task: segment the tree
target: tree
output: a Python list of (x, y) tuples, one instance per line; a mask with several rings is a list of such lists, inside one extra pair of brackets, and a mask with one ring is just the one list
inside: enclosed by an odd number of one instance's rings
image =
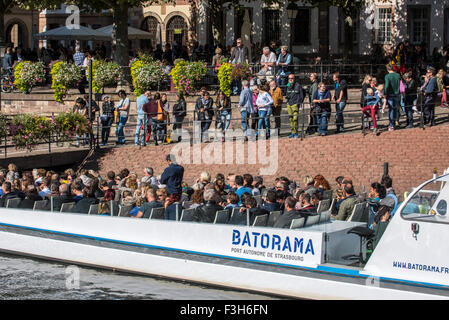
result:
[(158, 3), (174, 3), (176, 0), (97, 0), (95, 1), (87, 0), (8, 0), (0, 0), (1, 1), (15, 1), (23, 7), (28, 9), (33, 8), (42, 10), (43, 9), (51, 9), (59, 7), (63, 4), (72, 5), (76, 5), (82, 10), (95, 12), (99, 12), (103, 10), (111, 10), (113, 17), (114, 32), (113, 37), (113, 42), (115, 54), (115, 61), (121, 66), (128, 66), (129, 62), (128, 31), (128, 9), (134, 7), (139, 7), (146, 6)]

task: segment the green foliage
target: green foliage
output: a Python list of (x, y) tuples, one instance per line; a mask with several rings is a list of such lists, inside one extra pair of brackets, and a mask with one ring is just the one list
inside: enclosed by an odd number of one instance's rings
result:
[(68, 63), (63, 61), (56, 61), (50, 65), (51, 69), (50, 73), (52, 77), (52, 86), (51, 86), (54, 91), (54, 95), (55, 101), (62, 103), (67, 93), (70, 86), (74, 85), (82, 80), (82, 71), (79, 67), (72, 63)]
[(68, 113), (60, 113), (52, 120), (54, 127), (54, 131), (58, 136), (58, 141), (66, 141), (70, 140), (77, 135), (81, 136), (85, 133), (93, 131), (86, 117), (80, 113), (66, 112)]
[(12, 140), (15, 145), (16, 149), (27, 149), (31, 151), (38, 143), (48, 140), (53, 131), (53, 127), (51, 121), (47, 117), (40, 116), (33, 114), (26, 114), (14, 116), (10, 125), (9, 130), (12, 137)]
[(206, 75), (207, 71), (207, 67), (206, 63), (201, 61), (195, 62), (189, 62), (182, 59), (175, 60), (175, 65), (169, 74), (171, 77), (177, 91), (177, 92), (182, 93), (188, 95), (193, 93), (196, 88), (196, 84), (200, 79)]
[(131, 60), (130, 65), (132, 81), (133, 86), (135, 95), (138, 96), (145, 92), (145, 91), (156, 87), (164, 78), (164, 74), (162, 64), (161, 62), (154, 60), (150, 57), (145, 55), (143, 55), (137, 59)]
[(233, 65), (229, 63), (225, 62), (223, 62), (219, 68), (218, 71), (218, 77), (220, 86), (220, 90), (227, 96), (229, 97), (230, 96), (232, 92), (231, 85), (231, 76), (233, 68)]
[(117, 63), (113, 62), (109, 62), (102, 60), (93, 60), (92, 67), (92, 88), (95, 93), (102, 93), (104, 87), (115, 84), (120, 79), (121, 75), (121, 68)]
[(24, 93), (28, 93), (32, 86), (45, 80), (45, 68), (42, 62), (37, 62), (23, 61), (18, 63), (14, 67), (14, 85), (18, 88)]

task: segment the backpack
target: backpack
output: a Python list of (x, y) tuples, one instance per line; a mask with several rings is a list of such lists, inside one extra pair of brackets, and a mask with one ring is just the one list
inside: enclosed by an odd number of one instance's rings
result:
[(158, 121), (165, 121), (166, 119), (166, 118), (165, 109), (164, 111), (161, 105), (161, 103), (162, 102), (158, 101), (157, 118)]

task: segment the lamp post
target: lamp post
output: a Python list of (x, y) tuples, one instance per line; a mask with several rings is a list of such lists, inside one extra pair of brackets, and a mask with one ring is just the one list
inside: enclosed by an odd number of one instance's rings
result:
[(289, 3), (286, 9), (287, 9), (287, 15), (290, 22), (290, 42), (289, 40), (290, 48), (290, 53), (293, 57), (292, 47), (293, 29), (293, 23), (298, 13), (298, 7), (296, 3), (294, 2), (289, 2)]
[[(0, 61), (2, 64), (4, 56), (6, 48), (2, 37), (0, 37)], [(0, 88), (0, 112), (1, 110), (1, 105), (2, 97), (1, 99), (2, 89), (4, 88)]]

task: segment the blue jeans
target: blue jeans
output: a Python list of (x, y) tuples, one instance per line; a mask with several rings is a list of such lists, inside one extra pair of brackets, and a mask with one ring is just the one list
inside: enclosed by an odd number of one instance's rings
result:
[(398, 107), (399, 103), (399, 96), (395, 95), (389, 95), (391, 96), (387, 96), (387, 102), (389, 109), (389, 127), (394, 128), (395, 126), (395, 122), (397, 118)]
[(336, 122), (337, 132), (340, 132), (344, 130), (344, 119), (343, 112), (345, 108), (346, 104), (346, 101), (342, 101), (342, 102), (336, 104)]
[(248, 122), (248, 115), (249, 115), (247, 111), (241, 111), (241, 119), (242, 129), (245, 135), (248, 135), (248, 131), (249, 127)]
[(241, 88), (241, 80), (239, 79), (235, 80), (234, 80), (232, 84), (233, 90), (233, 95), (239, 95), (242, 89)]
[(143, 145), (144, 145), (146, 134), (146, 121), (145, 117), (142, 117), (142, 118), (138, 116), (137, 121), (135, 139), (135, 144), (139, 144), (139, 137), (142, 125), (143, 127), (143, 132), (140, 139), (140, 144)]
[(127, 115), (126, 117), (119, 116), (119, 123), (116, 130), (116, 142), (124, 144), (125, 143), (124, 128), (125, 125), (128, 119)]
[(269, 117), (271, 112), (269, 111), (271, 110), (259, 110), (258, 113), (259, 118), (258, 121), (257, 133), (256, 136), (259, 136), (259, 132), (262, 128), (266, 130), (266, 138), (269, 138), (270, 136), (270, 119)]
[(231, 117), (231, 112), (225, 111), (221, 111), (221, 123), (222, 135), (224, 138), (226, 132), (230, 125)]
[(317, 113), (318, 121), (317, 119), (318, 129), (318, 133), (321, 134), (327, 134), (328, 132), (328, 116), (329, 116), (328, 112), (319, 112), (321, 113)]
[(158, 129), (159, 123), (159, 121), (155, 118), (157, 117), (153, 117), (152, 119), (151, 117), (151, 128), (153, 135), (155, 143), (157, 143), (158, 139), (158, 133), (159, 127)]

